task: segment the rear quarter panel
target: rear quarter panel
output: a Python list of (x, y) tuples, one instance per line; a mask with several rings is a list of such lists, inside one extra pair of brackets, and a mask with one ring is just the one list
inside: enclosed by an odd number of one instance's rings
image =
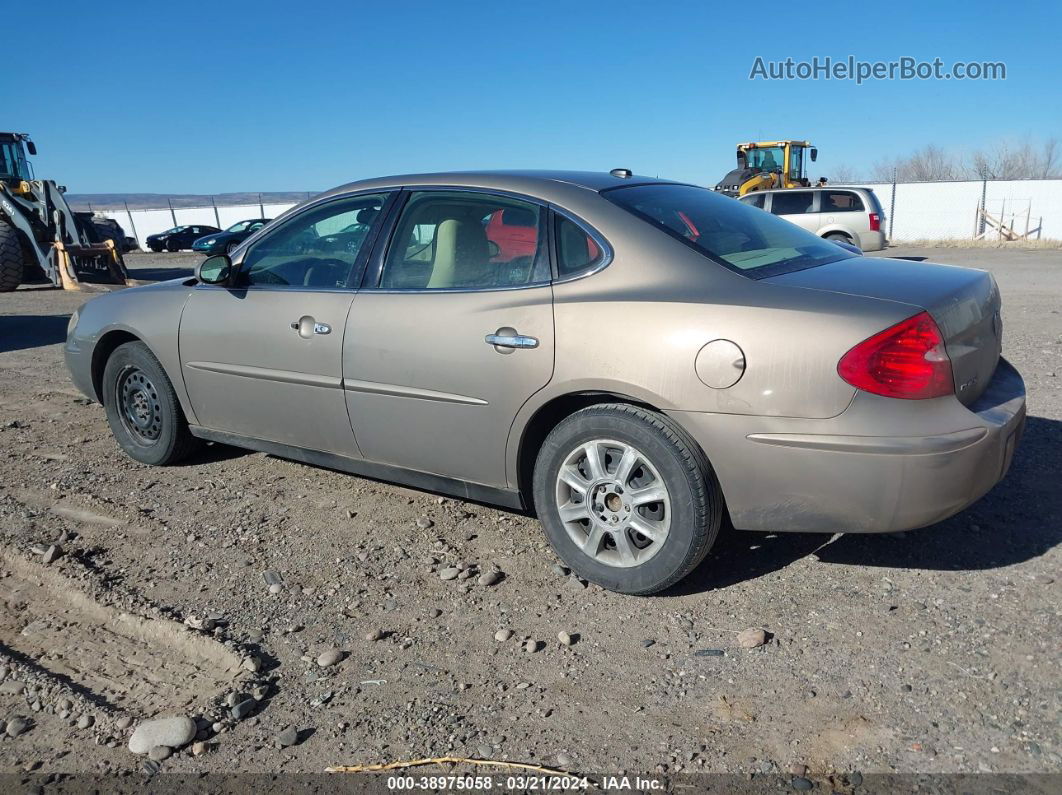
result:
[[(751, 279), (725, 269), (663, 233), (624, 215), (614, 227), (595, 216), (594, 223), (615, 248), (614, 262), (598, 273), (554, 285), (556, 362), (553, 380), (524, 405), (513, 427), (518, 433), (541, 406), (560, 396), (585, 392), (605, 392), (630, 397), (665, 411), (709, 412), (713, 414), (826, 419), (844, 412), (856, 391), (835, 372), (839, 359), (856, 343), (918, 311), (906, 303), (800, 289)], [(746, 368), (738, 383), (726, 389), (709, 388), (696, 374), (696, 357), (707, 342), (727, 338), (744, 351)], [(515, 467), (515, 444), (510, 444), (510, 464)]]

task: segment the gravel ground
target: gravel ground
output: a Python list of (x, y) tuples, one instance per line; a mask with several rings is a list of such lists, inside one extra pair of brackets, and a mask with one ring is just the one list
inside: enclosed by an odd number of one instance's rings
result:
[[(1004, 294), (1005, 354), (1026, 376), (1031, 418), (1008, 479), (963, 514), (923, 531), (883, 536), (730, 533), (679, 589), (657, 598), (629, 598), (582, 585), (558, 565), (535, 521), (525, 516), (215, 445), (184, 466), (159, 470), (133, 463), (113, 443), (100, 407), (84, 401), (68, 382), (60, 351), (68, 315), (85, 296), (27, 287), (0, 299), (0, 647), (0, 772), (319, 771), (328, 766), (450, 755), (509, 759), (591, 773), (709, 771), (823, 778), (861, 772), (1060, 772), (1059, 569), (1062, 527), (1062, 251), (892, 250), (882, 255), (919, 257), (992, 269)], [(140, 720), (181, 714), (197, 720), (183, 751), (154, 748), (150, 757), (131, 754), (126, 743)], [(133, 276), (157, 280), (194, 266), (192, 255), (130, 255)], [(766, 644), (742, 649), (737, 635), (748, 628), (766, 630)], [(439, 572), (451, 566), (473, 574), (444, 581)], [(495, 585), (480, 584), (480, 573), (505, 572)]]

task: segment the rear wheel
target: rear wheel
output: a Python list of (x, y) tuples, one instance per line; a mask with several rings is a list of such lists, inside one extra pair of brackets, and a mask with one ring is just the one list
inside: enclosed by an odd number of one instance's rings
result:
[(18, 231), (6, 222), (0, 221), (0, 292), (7, 292), (14, 291), (22, 281), (24, 268), (24, 256)]
[(831, 241), (846, 243), (850, 245), (856, 245), (854, 241), (847, 235), (842, 233), (830, 233), (824, 236), (824, 239)]
[(109, 425), (118, 443), (129, 456), (142, 463), (154, 465), (167, 465), (179, 462), (198, 445), (198, 440), (192, 436), (169, 378), (147, 346), (140, 342), (130, 342), (119, 346), (113, 351), (105, 367), (101, 392)]
[(715, 476), (704, 455), (679, 427), (658, 413), (623, 404), (590, 406), (567, 417), (550, 433), (539, 452), (534, 473), (534, 497), (538, 516), (555, 551), (577, 574), (608, 589), (629, 594), (650, 594), (663, 590), (682, 579), (704, 558), (717, 536), (721, 522), (723, 498)]

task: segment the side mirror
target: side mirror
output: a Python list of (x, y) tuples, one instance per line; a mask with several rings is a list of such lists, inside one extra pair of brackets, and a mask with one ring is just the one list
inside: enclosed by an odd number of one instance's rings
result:
[(817, 160), (817, 148), (811, 148), (810, 151), (810, 158), (813, 163)]
[(230, 258), (224, 254), (209, 257), (198, 265), (196, 271), (196, 279), (202, 283), (215, 285), (228, 283), (232, 270), (232, 264)]
[(34, 142), (29, 140), (25, 141), (28, 153), (33, 156), (37, 155), (37, 150)]

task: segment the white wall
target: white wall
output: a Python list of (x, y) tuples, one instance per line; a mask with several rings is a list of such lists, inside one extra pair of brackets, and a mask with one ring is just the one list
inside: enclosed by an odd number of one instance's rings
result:
[[(891, 240), (898, 241), (924, 239), (960, 239), (973, 237), (976, 212), (981, 200), (983, 182), (973, 181), (926, 183), (897, 183), (895, 191), (895, 207), (891, 221)], [(1041, 237), (1062, 239), (1062, 179), (1034, 180), (988, 181), (986, 192), (986, 206), (989, 213), (997, 217), (1003, 211), (1008, 221), (1015, 214), (1015, 230), (1024, 233), (1026, 214), (1031, 218), (1030, 228), (1035, 228), (1043, 217)], [(147, 236), (170, 229), (174, 224), (169, 208), (143, 210), (108, 210), (101, 213), (114, 219), (132, 236), (130, 214), (135, 226), (135, 234), (142, 247)], [(260, 217), (262, 210), (258, 204), (233, 206), (219, 206), (216, 213), (222, 229), (241, 220)], [(176, 224), (217, 224), (214, 207), (175, 209)], [(887, 184), (863, 184), (875, 191), (887, 216), (891, 213), (893, 185)], [(265, 217), (276, 218), (295, 204), (264, 204)]]
[[(1030, 229), (1035, 229), (1043, 218), (1041, 238), (1062, 239), (1062, 179), (1046, 180), (966, 181), (930, 183), (897, 183), (892, 223), (892, 241), (924, 239), (960, 239), (973, 237), (977, 210), (984, 186), (987, 212), (997, 218), (1004, 212), (1007, 223), (1013, 214), (1015, 232), (1024, 233), (1026, 214), (1030, 217)], [(864, 184), (863, 186), (874, 189), (888, 217), (892, 198), (892, 184)], [(987, 237), (993, 238), (990, 228)]]

